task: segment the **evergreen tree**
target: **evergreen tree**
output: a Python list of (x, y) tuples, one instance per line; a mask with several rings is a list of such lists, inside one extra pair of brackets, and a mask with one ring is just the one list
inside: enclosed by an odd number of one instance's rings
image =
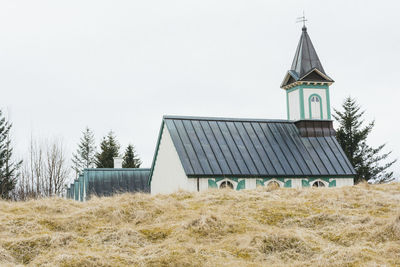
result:
[(110, 131), (107, 136), (103, 137), (103, 139), (100, 145), (100, 147), (101, 151), (95, 155), (96, 159), (95, 161), (97, 168), (113, 168), (114, 166), (113, 158), (119, 156), (119, 152), (120, 146), (116, 139), (113, 132), (111, 131)]
[(19, 175), (18, 171), (23, 161), (15, 162), (12, 158), (13, 150), (11, 146), (10, 133), (11, 127), (12, 129), (12, 124), (8, 122), (2, 114), (2, 112), (0, 109), (0, 198), (7, 199), (11, 198), (11, 193), (14, 189)]
[(342, 106), (343, 110), (342, 112), (335, 109), (335, 113), (334, 118), (339, 122), (339, 127), (336, 132), (336, 137), (348, 158), (354, 167), (357, 173), (355, 179), (355, 183), (358, 183), (362, 181), (367, 181), (375, 183), (380, 183), (389, 182), (394, 179), (393, 172), (387, 171), (397, 160), (388, 161), (388, 158), (391, 152), (385, 153), (381, 153), (386, 144), (381, 145), (376, 148), (373, 148), (367, 145), (367, 138), (374, 126), (374, 121), (364, 126), (364, 121), (362, 118), (364, 114), (364, 111), (360, 111), (360, 106), (358, 106), (355, 99), (348, 97), (345, 100)]
[(83, 133), (83, 135), (80, 140), (77, 151), (73, 155), (72, 161), (73, 163), (73, 167), (72, 167), (75, 171), (77, 175), (82, 172), (84, 168), (90, 168), (94, 167), (95, 161), (95, 155), (96, 151), (94, 135), (92, 131), (87, 127)]
[(125, 154), (124, 154), (122, 167), (125, 168), (139, 168), (142, 163), (135, 150), (133, 145), (129, 144), (125, 151)]

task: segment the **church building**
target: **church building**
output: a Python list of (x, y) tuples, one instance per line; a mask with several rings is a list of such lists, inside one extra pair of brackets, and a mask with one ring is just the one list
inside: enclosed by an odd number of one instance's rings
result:
[(211, 188), (223, 188), (228, 187), (236, 190), (251, 189), (261, 186), (274, 186), (298, 188), (305, 187), (337, 187), (353, 185), (355, 171), (336, 139), (331, 118), (330, 95), (329, 87), (334, 82), (326, 73), (319, 59), (307, 32), (307, 28), (304, 26), (291, 68), (286, 74), (281, 85), (286, 94), (287, 120), (250, 119), (173, 116), (163, 116), (160, 132), (149, 178), (150, 190), (152, 194), (174, 192), (178, 190), (201, 191)]

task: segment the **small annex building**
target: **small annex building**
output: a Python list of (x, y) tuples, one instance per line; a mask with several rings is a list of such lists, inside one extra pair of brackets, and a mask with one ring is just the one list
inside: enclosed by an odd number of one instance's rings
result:
[(86, 201), (92, 196), (112, 196), (113, 194), (129, 192), (133, 193), (137, 192), (150, 193), (150, 186), (148, 182), (148, 178), (150, 173), (150, 169), (142, 168), (92, 168), (90, 169), (84, 169), (77, 179), (74, 180), (67, 189), (66, 198), (81, 201)]
[(307, 28), (304, 26), (291, 68), (286, 74), (281, 85), (286, 94), (287, 120), (194, 117), (178, 116), (167, 116), (163, 117), (149, 178), (150, 190), (152, 194), (171, 193), (178, 190), (201, 191), (211, 188), (221, 188), (228, 187), (238, 190), (270, 185), (297, 188), (314, 186), (319, 187), (339, 187), (354, 184), (355, 171), (335, 137), (331, 115), (329, 86), (334, 82), (325, 72), (307, 32)]

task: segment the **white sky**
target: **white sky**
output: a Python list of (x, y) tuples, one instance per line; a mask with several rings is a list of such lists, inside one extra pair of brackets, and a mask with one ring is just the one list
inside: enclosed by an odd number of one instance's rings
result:
[[(331, 88), (331, 106), (338, 108), (347, 95), (355, 97), (365, 110), (367, 120), (376, 119), (376, 126), (370, 138), (370, 145), (386, 143), (396, 159), (400, 157), (399, 84), (400, 41), (399, 20), (400, 1), (245, 1), (230, 0), (224, 1), (164, 1), (118, 1), (2, 0), (0, 6), (0, 107), (6, 110), (14, 126), (14, 137), (19, 157), (23, 157), (28, 145), (31, 132), (34, 136), (63, 138), (70, 152), (75, 150), (83, 129), (88, 126), (95, 132), (97, 143), (112, 128), (123, 148), (129, 143), (133, 143), (144, 162), (143, 167), (150, 167), (163, 114), (263, 118), (286, 118), (285, 92), (278, 87), (291, 64), (301, 33), (301, 25), (294, 22), (305, 9), (309, 34), (327, 74), (337, 82)], [(400, 174), (399, 163), (393, 169)]]

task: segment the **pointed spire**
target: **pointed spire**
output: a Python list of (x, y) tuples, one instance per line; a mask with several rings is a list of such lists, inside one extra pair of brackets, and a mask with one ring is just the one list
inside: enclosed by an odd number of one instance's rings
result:
[(296, 50), (295, 56), (292, 63), (291, 70), (295, 72), (299, 78), (303, 77), (303, 76), (313, 69), (317, 69), (321, 72), (326, 75), (321, 63), (316, 52), (309, 36), (307, 32), (307, 29), (304, 25), (302, 29), (302, 34)]
[(325, 72), (309, 36), (307, 32), (307, 27), (303, 23), (302, 32), (290, 70), (287, 73), (281, 85), (281, 88), (286, 88), (291, 86), (299, 82), (326, 82), (330, 84), (334, 82)]

